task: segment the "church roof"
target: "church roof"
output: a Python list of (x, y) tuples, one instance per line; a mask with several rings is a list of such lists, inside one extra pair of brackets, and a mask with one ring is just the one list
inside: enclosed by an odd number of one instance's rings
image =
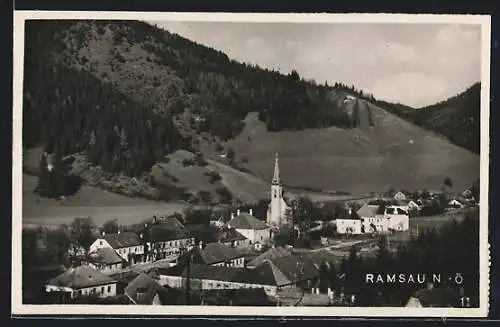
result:
[(248, 213), (241, 213), (241, 214), (237, 216), (230, 221), (229, 220), (228, 226), (235, 229), (245, 229), (260, 230), (267, 229), (268, 227), (265, 222), (262, 221), (256, 218)]

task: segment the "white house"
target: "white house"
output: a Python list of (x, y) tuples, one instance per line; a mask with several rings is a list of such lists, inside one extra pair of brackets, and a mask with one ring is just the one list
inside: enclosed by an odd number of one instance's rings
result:
[(409, 228), (409, 214), (405, 206), (399, 206), (393, 205), (385, 208), (384, 215), (388, 220), (388, 228), (397, 231), (407, 231)]
[(336, 224), (337, 232), (341, 234), (353, 234), (355, 235), (362, 234), (362, 223), (361, 219), (355, 218), (338, 218), (340, 219), (336, 219)]
[(98, 249), (103, 248), (109, 248), (114, 249), (124, 260), (133, 262), (141, 261), (144, 254), (144, 246), (142, 241), (136, 233), (130, 232), (125, 232), (121, 233), (119, 232), (114, 234), (103, 234), (103, 236), (94, 241), (90, 247), (90, 252), (94, 252)]
[(46, 292), (62, 292), (71, 294), (71, 298), (75, 298), (86, 295), (96, 295), (100, 297), (106, 297), (115, 296), (117, 292), (117, 281), (105, 274), (89, 266), (80, 266), (75, 268), (71, 268), (47, 282), (45, 288)]
[(250, 209), (248, 213), (241, 213), (239, 209), (235, 218), (232, 213), (232, 219), (228, 222), (227, 227), (234, 229), (239, 233), (248, 239), (250, 244), (261, 243), (267, 243), (271, 236), (271, 232), (269, 226), (264, 222), (256, 218), (252, 214), (252, 209)]
[(456, 199), (452, 199), (452, 200), (448, 202), (448, 207), (453, 208), (464, 208), (464, 204), (459, 201)]

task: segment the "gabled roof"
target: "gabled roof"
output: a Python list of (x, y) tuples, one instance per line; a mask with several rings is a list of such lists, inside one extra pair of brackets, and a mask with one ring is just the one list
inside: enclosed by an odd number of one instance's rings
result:
[(248, 213), (241, 213), (241, 214), (232, 219), (228, 224), (231, 228), (240, 229), (245, 229), (260, 230), (267, 229), (268, 227), (265, 222), (262, 221), (254, 217)]
[[(271, 266), (268, 264), (263, 265), (255, 269), (254, 269), (220, 266), (211, 266), (200, 264), (192, 264), (190, 267), (189, 274), (190, 278), (197, 279), (211, 280), (260, 285), (269, 285), (276, 286), (277, 284)], [(188, 270), (187, 266), (182, 273), (182, 277), (187, 277)]]
[(170, 241), (175, 240), (186, 239), (191, 237), (189, 230), (179, 221), (173, 217), (169, 217), (156, 224), (153, 224), (150, 228), (146, 236), (146, 240), (153, 242), (159, 242)]
[(89, 253), (88, 258), (90, 262), (102, 264), (113, 264), (120, 263), (123, 261), (122, 257), (117, 254), (115, 250), (111, 248), (106, 247), (104, 248), (100, 248), (96, 250), (91, 253)]
[(300, 256), (292, 254), (292, 255), (275, 258), (269, 261), (271, 264), (275, 266), (284, 277), (292, 283), (301, 280), (306, 280), (315, 278), (319, 276), (319, 271), (315, 268), (314, 263), (312, 260), (304, 256)]
[(54, 278), (48, 281), (47, 285), (66, 287), (74, 289), (78, 289), (97, 286), (109, 284), (116, 283), (116, 281), (110, 277), (91, 267), (87, 266), (80, 266), (75, 268), (71, 268)]
[(195, 246), (193, 253), (193, 262), (198, 263), (202, 263), (209, 265), (234, 259), (243, 257), (244, 255), (239, 250), (217, 242), (207, 244), (203, 249)]
[(262, 264), (266, 261), (275, 258), (290, 255), (293, 253), (288, 249), (281, 247), (277, 247), (275, 248), (271, 248), (265, 252), (261, 254), (248, 263), (248, 266), (251, 266), (256, 267)]
[(356, 212), (359, 217), (370, 217), (375, 216), (380, 206), (378, 205), (372, 205), (366, 204), (363, 206)]
[(219, 241), (223, 243), (230, 242), (246, 240), (246, 237), (234, 229), (232, 228), (225, 228), (219, 232), (216, 236), (216, 237)]
[(142, 244), (141, 240), (138, 235), (132, 232), (121, 232), (123, 233), (108, 234), (103, 236), (102, 238), (107, 241), (110, 246), (114, 249), (126, 248), (127, 247), (137, 246)]
[(328, 250), (324, 249), (318, 251), (310, 252), (302, 254), (301, 256), (306, 257), (313, 262), (314, 266), (318, 269), (320, 269), (320, 268), (323, 263), (332, 264), (336, 266), (340, 265), (339, 264), (339, 256)]
[[(155, 296), (161, 292), (165, 292), (168, 291), (160, 285), (150, 276), (144, 273), (140, 273), (133, 281), (131, 281), (125, 289), (124, 292), (131, 301), (136, 304), (141, 305), (152, 305), (154, 300)], [(144, 295), (142, 298), (138, 297), (138, 293), (143, 293)]]

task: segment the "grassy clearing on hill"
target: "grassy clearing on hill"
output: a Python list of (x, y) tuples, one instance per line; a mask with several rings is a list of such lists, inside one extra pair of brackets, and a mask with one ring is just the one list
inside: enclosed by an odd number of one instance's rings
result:
[[(376, 126), (346, 130), (335, 127), (297, 131), (268, 132), (262, 122), (258, 121), (256, 114), (251, 113), (247, 118), (245, 129), (237, 138), (226, 143), (225, 147), (234, 149), (236, 154), (236, 162), (255, 175), (265, 180), (271, 180), (273, 172), (274, 153), (279, 152), (281, 176), (284, 184), (321, 189), (328, 191), (345, 191), (356, 194), (363, 194), (369, 192), (384, 192), (390, 188), (415, 190), (420, 189), (439, 189), (447, 176), (451, 178), (455, 189), (462, 190), (470, 186), (479, 174), (479, 156), (456, 146), (437, 136), (362, 100), (358, 100), (371, 110)], [(206, 146), (204, 150), (218, 157), (212, 147)]]

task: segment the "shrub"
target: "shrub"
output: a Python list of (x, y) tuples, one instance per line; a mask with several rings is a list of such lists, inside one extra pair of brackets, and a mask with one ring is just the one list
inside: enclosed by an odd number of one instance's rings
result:
[(215, 171), (211, 171), (206, 173), (205, 173), (210, 179), (210, 183), (215, 183), (221, 180), (221, 177), (219, 173)]

